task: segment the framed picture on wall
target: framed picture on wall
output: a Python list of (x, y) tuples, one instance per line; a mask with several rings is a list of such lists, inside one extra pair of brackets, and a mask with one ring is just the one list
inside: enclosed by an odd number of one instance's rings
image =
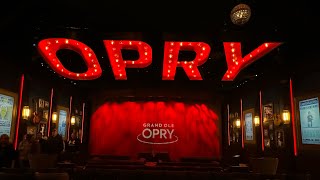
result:
[(254, 108), (253, 108), (243, 111), (244, 130), (244, 142), (247, 143), (253, 143), (253, 145), (256, 141), (255, 134), (254, 117)]
[(47, 136), (47, 123), (45, 122), (40, 122), (38, 126), (38, 132), (42, 134), (42, 137)]
[(81, 121), (82, 117), (77, 115), (75, 116), (76, 120), (75, 125), (79, 128), (81, 125)]
[[(308, 99), (300, 101), (299, 102), (300, 122), (302, 133), (302, 143), (305, 144), (320, 144), (320, 128), (319, 103), (319, 99), (320, 98), (317, 97)], [(315, 132), (317, 131), (318, 133)]]
[(43, 110), (43, 119), (44, 121), (48, 121), (49, 113), (49, 111), (47, 110)]
[(320, 97), (320, 93), (316, 94), (310, 94), (306, 96), (303, 96), (295, 98), (295, 102), (296, 116), (297, 120), (296, 122), (297, 141), (299, 149), (307, 150), (320, 150), (320, 108), (319, 103)]
[(273, 122), (270, 122), (269, 125), (269, 130), (273, 130), (274, 128), (274, 126)]
[(267, 103), (269, 104), (263, 105), (263, 122), (267, 122), (273, 120), (273, 104), (271, 103)]
[(0, 88), (0, 135), (3, 134), (7, 134), (9, 137), (9, 141), (13, 143), (14, 137), (16, 123), (17, 111), (18, 94), (5, 90)]
[(236, 134), (234, 132), (232, 135), (232, 142), (236, 142)]
[(69, 108), (61, 106), (57, 106), (58, 122), (57, 121), (58, 127), (57, 125), (58, 132), (62, 137), (64, 140), (67, 136), (68, 128), (68, 124), (70, 120), (69, 109)]
[(48, 101), (44, 101), (44, 108), (49, 108), (49, 102)]
[(272, 131), (269, 135), (270, 140), (273, 141), (274, 141), (274, 133)]
[(44, 103), (45, 101), (43, 99), (39, 98), (38, 101), (38, 108), (44, 108)]
[(27, 126), (27, 134), (32, 135), (36, 135), (37, 131), (37, 127), (35, 126)]
[(266, 147), (270, 148), (271, 144), (270, 139), (266, 139), (264, 140), (265, 144), (264, 142), (265, 146)]
[(39, 106), (37, 107), (41, 108), (46, 109), (44, 108), (49, 108), (49, 102), (41, 98), (39, 98), (38, 102)]
[(40, 97), (36, 97), (32, 100), (33, 104), (33, 111), (34, 109), (32, 116), (32, 122), (35, 124), (39, 124), (41, 122), (47, 122), (49, 118), (49, 105), (48, 107), (49, 102), (44, 100), (46, 98)]
[(275, 131), (276, 146), (280, 148), (284, 147), (285, 145), (284, 130), (282, 129), (278, 130)]
[(237, 142), (238, 144), (239, 140), (239, 132), (236, 132), (236, 135), (235, 142)]

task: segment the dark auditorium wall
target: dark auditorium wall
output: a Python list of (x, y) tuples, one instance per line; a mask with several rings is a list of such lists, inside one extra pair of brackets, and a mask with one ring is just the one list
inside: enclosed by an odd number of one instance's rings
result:
[[(245, 144), (243, 150), (241, 147), (241, 141), (228, 147), (227, 137), (227, 133), (225, 133), (223, 144), (224, 148), (224, 156), (231, 156), (237, 154), (241, 154), (246, 158), (242, 159), (248, 163), (248, 157), (257, 157), (264, 156), (279, 157), (279, 164), (278, 171), (285, 171), (294, 169), (301, 172), (309, 171), (316, 172), (316, 164), (313, 162), (318, 162), (320, 159), (319, 153), (320, 147), (316, 145), (311, 148), (306, 148), (301, 146), (300, 133), (297, 137), (298, 149), (298, 157), (294, 156), (293, 144), (292, 119), (290, 125), (274, 126), (275, 129), (283, 129), (285, 133), (285, 148), (280, 148), (276, 146), (275, 142), (271, 143), (271, 147), (262, 151), (261, 144), (261, 132), (260, 127), (256, 129), (256, 138), (257, 140), (255, 144)], [(290, 105), (290, 77), (281, 77), (276, 75), (273, 77), (262, 78), (262, 77), (254, 82), (249, 82), (230, 91), (230, 95), (225, 102), (230, 105), (230, 113), (239, 112), (240, 115), (240, 100), (242, 97), (243, 103), (243, 110), (250, 108), (254, 108), (259, 112), (260, 109), (259, 104), (259, 92), (261, 89), (262, 95), (262, 104), (273, 103), (273, 112), (281, 114), (283, 109), (289, 109), (291, 112)], [(307, 73), (297, 73), (291, 76), (293, 84), (293, 91), (294, 99), (320, 94), (320, 84), (314, 82), (317, 82), (320, 76), (320, 72), (311, 72)], [(297, 107), (295, 107), (296, 132), (299, 133), (299, 117), (297, 117)], [(223, 126), (226, 130), (228, 125), (224, 122)], [(223, 113), (226, 114), (226, 110), (225, 107)], [(228, 116), (224, 115), (225, 119)]]
[[(34, 100), (38, 98), (44, 99), (44, 100), (49, 102), (50, 100), (51, 89), (54, 88), (54, 94), (53, 98), (52, 111), (55, 111), (57, 105), (69, 107), (69, 97), (73, 95), (73, 111), (76, 107), (79, 111), (82, 107), (82, 103), (87, 101), (86, 96), (86, 90), (79, 91), (78, 87), (70, 83), (70, 81), (62, 81), (62, 78), (52, 72), (49, 68), (43, 67), (41, 71), (34, 67), (42, 65), (40, 64), (45, 62), (41, 60), (35, 61), (23, 61), (25, 55), (19, 55), (19, 53), (15, 53), (11, 52), (10, 48), (6, 47), (9, 50), (5, 53), (0, 55), (0, 58), (4, 61), (4, 65), (2, 71), (0, 71), (1, 78), (0, 79), (0, 88), (10, 92), (15, 93), (19, 98), (19, 93), (22, 75), (24, 75), (24, 87), (22, 97), (22, 107), (26, 105), (30, 107), (32, 114), (35, 110)], [(27, 131), (27, 126), (34, 125), (28, 120), (23, 120), (20, 122), (19, 135), (18, 133), (19, 142), (23, 136)], [(15, 116), (12, 123), (14, 127), (17, 120), (17, 116)], [(18, 99), (15, 99), (15, 100), (18, 105)]]
[[(245, 111), (253, 108), (254, 112), (253, 116), (260, 116), (260, 90), (262, 95), (262, 106), (271, 103), (273, 106), (273, 114), (281, 114), (283, 109), (290, 109), (289, 82), (289, 78), (280, 78), (276, 75), (272, 76), (266, 76), (262, 77), (257, 77), (257, 79), (253, 81), (248, 81), (239, 85), (230, 91), (228, 98), (225, 102), (230, 105), (230, 113), (238, 112), (240, 117), (241, 112), (240, 109), (240, 99), (242, 99), (242, 110)], [(273, 127), (269, 127), (270, 123), (263, 124), (263, 129), (268, 131), (268, 136), (264, 135), (264, 139), (271, 139), (270, 147), (264, 146), (264, 150), (262, 150), (261, 128), (260, 125), (254, 128), (255, 143), (244, 143), (244, 148), (242, 148), (241, 139), (238, 143), (232, 143), (229, 147), (226, 138), (224, 142), (225, 156), (229, 157), (237, 154), (241, 154), (241, 162), (248, 163), (250, 157), (259, 157), (263, 156), (276, 157), (280, 157), (279, 169), (287, 170), (292, 169), (291, 164), (282, 164), (293, 156), (293, 150), (291, 126), (287, 124), (282, 124), (278, 125), (271, 123)], [(278, 147), (276, 143), (276, 138), (275, 134), (280, 130), (284, 130), (284, 141), (285, 143), (283, 147)], [(241, 138), (241, 127), (239, 133)], [(223, 127), (227, 128), (226, 123)]]
[[(298, 100), (302, 98), (303, 99), (309, 97), (313, 97), (320, 96), (320, 83), (318, 83), (320, 75), (320, 72), (313, 71), (307, 73), (296, 75), (293, 82), (294, 93), (296, 104), (296, 109), (298, 109)], [(296, 159), (296, 167), (297, 171), (304, 172), (318, 173), (319, 169), (317, 164), (320, 160), (320, 145), (302, 146), (301, 134), (298, 134), (297, 138), (298, 144), (298, 152), (299, 150), (298, 156)], [(299, 120), (299, 116), (296, 112), (296, 119)], [(296, 127), (299, 129), (300, 127), (298, 122)], [(300, 132), (299, 130), (298, 133)]]

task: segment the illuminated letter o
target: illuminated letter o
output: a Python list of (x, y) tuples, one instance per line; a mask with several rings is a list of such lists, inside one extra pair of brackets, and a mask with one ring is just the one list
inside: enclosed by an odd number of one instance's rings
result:
[[(144, 129), (142, 132), (142, 136), (147, 139), (149, 139), (152, 135), (152, 131), (148, 128)], [(149, 133), (149, 134), (147, 137), (145, 134), (146, 131), (150, 132)]]

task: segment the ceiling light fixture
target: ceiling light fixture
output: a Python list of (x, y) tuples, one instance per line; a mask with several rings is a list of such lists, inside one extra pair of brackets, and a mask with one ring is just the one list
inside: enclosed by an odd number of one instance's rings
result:
[(244, 4), (237, 4), (232, 10), (230, 16), (232, 22), (236, 25), (243, 25), (248, 22), (251, 16), (251, 9), (248, 5)]

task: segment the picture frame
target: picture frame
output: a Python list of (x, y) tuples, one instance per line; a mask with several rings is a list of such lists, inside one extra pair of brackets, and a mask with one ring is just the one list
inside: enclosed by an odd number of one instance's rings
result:
[(254, 117), (255, 113), (254, 108), (251, 108), (243, 111), (243, 115), (242, 119), (244, 126), (244, 142), (248, 144), (255, 144), (256, 142), (256, 132), (254, 122)]
[(75, 116), (76, 120), (75, 124), (77, 127), (81, 127), (82, 117), (82, 116), (77, 115)]
[(45, 122), (40, 122), (38, 125), (38, 132), (42, 134), (42, 138), (43, 137), (47, 135), (47, 123)]
[(42, 121), (43, 122), (47, 122), (49, 118), (49, 102), (45, 100), (47, 98), (41, 97), (34, 97), (32, 101), (33, 105), (33, 107), (32, 120), (33, 124), (38, 124)]
[(264, 141), (265, 147), (270, 148), (271, 147), (271, 143), (270, 139), (264, 139)]
[(37, 131), (37, 127), (35, 126), (27, 126), (27, 134), (32, 135), (36, 135)]
[(274, 133), (272, 132), (270, 133), (269, 134), (270, 141), (274, 141)]
[[(308, 95), (303, 95), (295, 97), (294, 102), (295, 109), (296, 115), (295, 114), (296, 119), (295, 123), (296, 125), (297, 143), (297, 144), (299, 151), (310, 150), (320, 150), (320, 144), (311, 144), (303, 143), (303, 134), (302, 136), (303, 131), (307, 129), (307, 126), (304, 126), (303, 123), (304, 120), (300, 117), (306, 117), (304, 116), (303, 116), (301, 110), (301, 106), (300, 102), (308, 100), (315, 98), (318, 98), (318, 101), (320, 101), (320, 93), (318, 92), (314, 92), (312, 93), (308, 93)], [(319, 131), (317, 128), (313, 127), (313, 131)], [(320, 118), (318, 119), (319, 121), (320, 119)], [(316, 139), (314, 138), (313, 138), (314, 140)]]
[(273, 130), (274, 129), (274, 125), (273, 122), (269, 122), (269, 130)]
[(43, 119), (44, 121), (48, 121), (49, 114), (49, 110), (43, 110), (42, 116), (43, 114)]
[(265, 122), (272, 121), (273, 119), (273, 113), (274, 115), (273, 111), (274, 113), (273, 107), (273, 103), (270, 103), (263, 105), (263, 122)]
[(46, 101), (44, 103), (44, 108), (49, 108), (49, 103), (50, 102)]
[(264, 129), (264, 137), (268, 137), (269, 136), (268, 129)]
[(70, 116), (69, 108), (62, 106), (57, 106), (57, 115), (58, 113), (57, 122), (57, 126), (58, 134), (60, 134), (63, 138), (64, 140), (67, 136), (67, 134), (69, 130)]
[[(9, 137), (9, 141), (12, 142), (14, 141), (17, 113), (18, 98), (18, 94), (4, 89), (0, 88), (0, 110), (1, 114), (0, 121), (0, 134), (7, 134)], [(9, 105), (8, 102), (8, 101), (10, 101)]]
[(285, 134), (283, 129), (278, 129), (280, 130), (276, 130), (275, 133), (276, 146), (279, 148), (284, 148), (285, 146)]
[(235, 139), (236, 137), (235, 142), (238, 143), (239, 142), (239, 138), (240, 138), (239, 132), (236, 132), (235, 135), (236, 135)]
[(38, 108), (40, 108), (40, 109), (45, 107), (45, 100), (44, 100), (40, 98), (38, 100)]

